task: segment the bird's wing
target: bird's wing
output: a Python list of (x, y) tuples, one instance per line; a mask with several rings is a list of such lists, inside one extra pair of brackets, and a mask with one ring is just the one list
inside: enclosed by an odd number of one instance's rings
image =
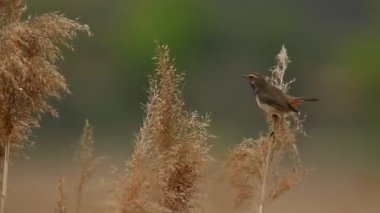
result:
[(272, 106), (278, 110), (283, 111), (291, 111), (298, 112), (298, 110), (293, 107), (289, 104), (285, 95), (282, 91), (276, 88), (266, 92), (258, 94), (260, 101), (269, 105)]
[(259, 93), (258, 96), (261, 102), (265, 104), (269, 105), (277, 109), (278, 110), (283, 111), (287, 111), (287, 107), (286, 104), (282, 103), (282, 102), (277, 100), (277, 98), (273, 98), (273, 97), (263, 93)]

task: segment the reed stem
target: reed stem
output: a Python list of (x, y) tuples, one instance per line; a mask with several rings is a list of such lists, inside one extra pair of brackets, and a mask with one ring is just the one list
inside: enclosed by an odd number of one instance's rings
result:
[(3, 170), (2, 189), (2, 193), (0, 206), (1, 213), (4, 213), (5, 211), (6, 200), (7, 194), (8, 176), (9, 167), (10, 149), (10, 145), (7, 139), (4, 146), (4, 157)]

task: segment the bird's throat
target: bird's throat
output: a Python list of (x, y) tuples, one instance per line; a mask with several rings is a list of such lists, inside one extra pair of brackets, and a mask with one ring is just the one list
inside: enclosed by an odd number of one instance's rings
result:
[(257, 89), (253, 83), (250, 83), (250, 84), (251, 87), (256, 94), (257, 90)]

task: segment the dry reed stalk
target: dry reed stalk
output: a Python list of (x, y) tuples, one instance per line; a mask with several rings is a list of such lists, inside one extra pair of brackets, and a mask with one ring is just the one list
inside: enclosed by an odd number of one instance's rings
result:
[(100, 160), (100, 158), (95, 158), (94, 147), (94, 133), (93, 128), (90, 124), (88, 120), (86, 120), (82, 135), (79, 143), (80, 147), (79, 152), (79, 159), (82, 165), (81, 168), (81, 172), (79, 181), (78, 185), (76, 189), (77, 200), (76, 207), (76, 211), (77, 213), (81, 212), (82, 203), (83, 197), (83, 191), (85, 186), (93, 175)]
[[(224, 164), (224, 171), (228, 178), (230, 185), (234, 188), (235, 194), (235, 212), (244, 209), (252, 209), (255, 205), (257, 213), (262, 213), (265, 204), (270, 201), (278, 197), (297, 183), (301, 173), (301, 162), (296, 144), (296, 133), (302, 130), (302, 121), (298, 115), (294, 114), (288, 114), (280, 117), (272, 117), (272, 115), (266, 115), (268, 124), (268, 132), (257, 139), (246, 139), (233, 150)], [(285, 92), (290, 89), (289, 84), (292, 82), (285, 82), (283, 78), (287, 67), (290, 61), (285, 50), (283, 46), (277, 57), (277, 64), (271, 71), (271, 75), (267, 80)]]
[(4, 147), (3, 172), (2, 185), (1, 204), (1, 211), (2, 213), (5, 212), (5, 206), (7, 195), (8, 176), (9, 169), (10, 151), (10, 143), (7, 141), (5, 141)]
[(58, 181), (57, 187), (58, 191), (58, 198), (56, 202), (56, 206), (55, 211), (57, 213), (67, 213), (68, 205), (68, 196), (65, 187), (65, 180), (66, 179), (62, 178)]
[(0, 0), (0, 117), (0, 135), (1, 145), (4, 150), (3, 163), (2, 195), (0, 207), (0, 212), (4, 213), (7, 194), (8, 166), (11, 153), (22, 148), (27, 140), (32, 128), (39, 126), (39, 121), (43, 113), (49, 113), (54, 116), (58, 116), (56, 110), (49, 104), (48, 99), (52, 97), (59, 99), (62, 94), (69, 92), (64, 77), (58, 72), (58, 68), (55, 64), (62, 56), (59, 46), (63, 46), (73, 49), (66, 40), (72, 40), (76, 35), (77, 31), (90, 33), (88, 25), (82, 25), (75, 21), (68, 19), (57, 13), (49, 13), (34, 17), (29, 17), (25, 20), (22, 20), (22, 14), (26, 11), (26, 6), (22, 0)]
[(183, 74), (177, 72), (169, 57), (169, 48), (165, 45), (157, 44), (155, 57), (156, 67), (156, 73), (150, 79), (149, 98), (145, 108), (146, 116), (141, 129), (135, 140), (135, 149), (132, 158), (128, 163), (124, 181), (125, 185), (120, 202), (123, 213), (136, 212), (185, 212), (194, 212), (198, 208), (201, 183), (203, 179), (206, 166), (210, 162), (209, 146), (206, 142), (211, 135), (206, 131), (210, 121), (208, 117), (203, 118), (199, 116), (197, 112), (188, 112), (184, 110), (182, 91)]

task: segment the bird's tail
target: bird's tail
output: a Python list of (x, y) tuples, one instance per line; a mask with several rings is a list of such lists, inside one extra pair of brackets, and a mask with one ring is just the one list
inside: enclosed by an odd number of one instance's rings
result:
[(293, 106), (293, 107), (297, 107), (301, 105), (304, 101), (316, 101), (320, 100), (316, 98), (304, 97), (292, 97), (288, 99), (289, 104)]
[(317, 101), (320, 99), (316, 98), (304, 97), (300, 97), (297, 99), (300, 99), (304, 101)]

